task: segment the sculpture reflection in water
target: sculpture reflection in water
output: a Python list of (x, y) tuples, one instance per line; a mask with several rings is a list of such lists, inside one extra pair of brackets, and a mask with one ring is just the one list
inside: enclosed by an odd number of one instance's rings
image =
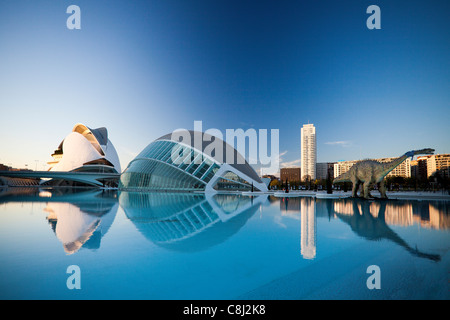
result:
[(199, 251), (221, 243), (237, 232), (267, 199), (267, 194), (255, 197), (249, 197), (232, 194), (216, 194), (212, 195), (204, 194), (120, 192), (119, 202), (126, 215), (146, 238), (157, 245), (164, 248), (179, 251)]
[[(396, 211), (397, 215), (401, 215), (402, 211), (405, 208), (406, 204), (396, 206), (391, 204), (388, 206), (387, 201), (382, 201), (370, 203), (361, 199), (353, 199), (349, 200), (341, 200), (336, 202), (334, 206), (334, 213), (339, 219), (348, 224), (357, 235), (366, 239), (378, 241), (384, 239), (389, 240), (397, 244), (415, 256), (435, 261), (440, 261), (440, 255), (421, 252), (417, 248), (413, 248), (388, 226), (386, 222), (387, 218), (392, 218), (393, 213), (386, 211), (387, 207)], [(348, 207), (351, 206), (352, 214), (348, 214)]]
[(338, 218), (349, 225), (355, 234), (370, 241), (387, 240), (394, 242), (415, 256), (440, 262), (440, 255), (425, 253), (412, 247), (388, 226), (393, 225), (409, 226), (417, 223), (426, 228), (445, 229), (450, 229), (449, 208), (447, 202), (437, 201), (365, 201), (361, 199), (317, 199), (306, 197), (300, 198), (280, 198), (280, 210), (283, 215), (295, 215), (300, 213), (300, 238), (301, 254), (304, 259), (314, 259), (316, 255), (316, 247), (317, 217)]

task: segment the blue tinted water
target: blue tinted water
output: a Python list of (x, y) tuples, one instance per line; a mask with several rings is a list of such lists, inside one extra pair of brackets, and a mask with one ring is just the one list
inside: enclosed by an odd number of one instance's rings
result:
[[(206, 196), (199, 194), (132, 193), (96, 190), (30, 189), (10, 189), (0, 195), (0, 299), (448, 299), (450, 274), (450, 203), (445, 201), (367, 201), (352, 199), (277, 198), (266, 195), (255, 197), (239, 195), (224, 195)], [(368, 289), (367, 280), (373, 275), (366, 270), (371, 265), (378, 265), (380, 289)], [(67, 267), (77, 265), (80, 289), (69, 289)]]

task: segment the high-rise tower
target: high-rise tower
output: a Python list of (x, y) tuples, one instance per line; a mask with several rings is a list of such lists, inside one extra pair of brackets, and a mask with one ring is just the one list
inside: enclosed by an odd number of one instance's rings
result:
[(315, 128), (313, 124), (304, 124), (301, 130), (301, 176), (302, 180), (310, 179), (312, 180), (316, 179), (316, 133)]

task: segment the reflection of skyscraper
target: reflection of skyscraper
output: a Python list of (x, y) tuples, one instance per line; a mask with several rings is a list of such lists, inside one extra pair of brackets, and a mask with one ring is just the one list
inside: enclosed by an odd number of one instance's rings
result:
[(316, 179), (316, 137), (315, 128), (313, 124), (304, 124), (301, 130), (301, 177), (303, 181), (308, 178), (312, 179)]
[(316, 220), (315, 203), (313, 199), (309, 198), (302, 198), (301, 201), (301, 209), (300, 207), (301, 215), (301, 255), (306, 259), (314, 259), (316, 255)]

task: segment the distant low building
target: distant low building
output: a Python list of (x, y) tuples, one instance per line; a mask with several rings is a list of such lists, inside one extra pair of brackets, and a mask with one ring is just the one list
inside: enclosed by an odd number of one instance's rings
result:
[(280, 180), (283, 181), (287, 181), (292, 182), (297, 181), (301, 181), (301, 168), (299, 167), (294, 167), (292, 168), (281, 168), (280, 171)]
[(12, 168), (3, 164), (0, 164), (0, 171), (8, 171)]

